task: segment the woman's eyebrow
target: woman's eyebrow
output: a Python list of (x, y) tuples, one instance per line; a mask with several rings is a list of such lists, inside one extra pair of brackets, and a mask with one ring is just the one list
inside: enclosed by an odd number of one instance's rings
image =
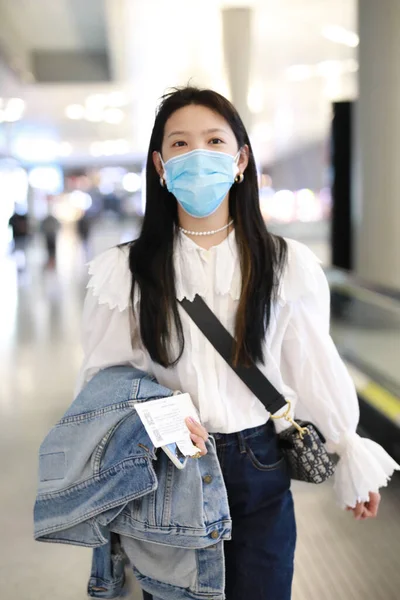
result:
[(222, 133), (228, 134), (228, 131), (223, 128), (210, 128), (212, 129), (208, 129), (202, 132), (203, 134), (207, 134), (219, 132), (224, 132)]
[(183, 135), (187, 133), (188, 132), (186, 132), (182, 130), (183, 131), (174, 131), (169, 134), (168, 133), (167, 139), (175, 135)]
[[(206, 130), (202, 131), (202, 134), (209, 134), (218, 132), (222, 132), (226, 134), (228, 134), (228, 133), (225, 129), (221, 128), (211, 128)], [(168, 134), (167, 139), (174, 136), (179, 135), (187, 135), (191, 133), (183, 130), (176, 130)]]

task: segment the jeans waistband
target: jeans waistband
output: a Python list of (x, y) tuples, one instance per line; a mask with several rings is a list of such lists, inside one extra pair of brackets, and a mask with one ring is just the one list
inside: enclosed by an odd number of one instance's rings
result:
[(242, 445), (243, 440), (260, 436), (265, 435), (275, 435), (275, 429), (272, 420), (268, 420), (265, 424), (253, 428), (249, 428), (239, 432), (231, 433), (227, 434), (221, 433), (214, 433), (210, 434), (214, 437), (217, 446)]

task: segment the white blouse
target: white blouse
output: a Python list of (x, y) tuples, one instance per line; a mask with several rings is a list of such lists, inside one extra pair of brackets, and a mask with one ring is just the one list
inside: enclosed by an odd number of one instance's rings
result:
[[(277, 300), (272, 311), (270, 324), (264, 344), (265, 363), (259, 366), (271, 382), (292, 404), (296, 418), (313, 421), (327, 439), (328, 450), (336, 453), (341, 457), (335, 473), (335, 486), (339, 502), (343, 506), (355, 506), (356, 501), (368, 501), (368, 494), (386, 485), (394, 470), (400, 468), (381, 446), (356, 434), (359, 417), (358, 401), (354, 385), (329, 335), (330, 305), (329, 287), (318, 260), (306, 246), (288, 239), (288, 264), (282, 276)], [(89, 263), (89, 281), (83, 316), (83, 338), (84, 360), (78, 381), (77, 392), (98, 371), (112, 365), (130, 364), (155, 376), (161, 384), (174, 390), (189, 392), (198, 410), (202, 424), (211, 432), (231, 433), (264, 424), (270, 416), (261, 403), (231, 370), (183, 309), (179, 307), (185, 339), (185, 351), (177, 365), (167, 369), (153, 362), (141, 342), (138, 321), (139, 292), (135, 296), (132, 319), (130, 298), (131, 278), (128, 263), (129, 247), (109, 249)], [(234, 231), (219, 245), (206, 251), (181, 232), (176, 237), (174, 253), (177, 298), (192, 300), (197, 293), (202, 297), (227, 329), (233, 334), (235, 316), (241, 289), (241, 277), (238, 251)], [(287, 426), (282, 419), (274, 422), (278, 432)]]

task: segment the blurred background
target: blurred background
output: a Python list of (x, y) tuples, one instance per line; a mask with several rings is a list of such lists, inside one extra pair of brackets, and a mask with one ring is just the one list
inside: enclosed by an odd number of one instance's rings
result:
[[(400, 119), (399, 108), (400, 4), (397, 0), (201, 0), (0, 0), (0, 420), (1, 524), (0, 597), (5, 600), (84, 599), (91, 552), (81, 548), (42, 545), (32, 542), (32, 508), (35, 495), (38, 446), (50, 427), (58, 420), (72, 400), (74, 381), (81, 361), (80, 320), (87, 276), (85, 263), (98, 253), (115, 244), (137, 237), (146, 203), (144, 167), (157, 101), (168, 88), (189, 83), (218, 90), (234, 103), (245, 121), (256, 156), (262, 212), (270, 230), (307, 244), (323, 262), (332, 290), (332, 335), (354, 379), (361, 404), (360, 432), (380, 442), (400, 461)], [(399, 597), (400, 487), (398, 477), (384, 493), (381, 517), (375, 523), (354, 523), (335, 507), (330, 483), (318, 489), (294, 486), (300, 533), (294, 600), (394, 600)], [(133, 582), (126, 598), (140, 598)]]

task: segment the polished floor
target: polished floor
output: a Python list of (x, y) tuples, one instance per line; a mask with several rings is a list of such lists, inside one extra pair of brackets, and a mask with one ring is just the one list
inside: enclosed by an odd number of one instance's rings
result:
[[(81, 358), (79, 343), (81, 306), (84, 293), (85, 271), (85, 255), (75, 241), (73, 233), (65, 230), (59, 242), (59, 261), (56, 271), (43, 271), (43, 252), (40, 242), (30, 249), (26, 271), (18, 274), (13, 259), (6, 257), (0, 259), (1, 282), (0, 305), (0, 470), (1, 476), (0, 499), (0, 600), (81, 600), (85, 599), (90, 560), (90, 550), (70, 546), (35, 543), (32, 538), (32, 508), (35, 496), (38, 447), (46, 433), (62, 414), (71, 401), (74, 382)], [(293, 600), (395, 600), (400, 598), (400, 480), (396, 479), (384, 490), (380, 519), (365, 523), (355, 522), (349, 514), (340, 511), (335, 505), (330, 484), (319, 487), (298, 484), (294, 486), (299, 538)], [(133, 227), (112, 223), (93, 233), (91, 252), (95, 253), (132, 235)], [(140, 595), (133, 582), (125, 598), (131, 600), (139, 600)], [(368, 340), (368, 331), (362, 334)]]

